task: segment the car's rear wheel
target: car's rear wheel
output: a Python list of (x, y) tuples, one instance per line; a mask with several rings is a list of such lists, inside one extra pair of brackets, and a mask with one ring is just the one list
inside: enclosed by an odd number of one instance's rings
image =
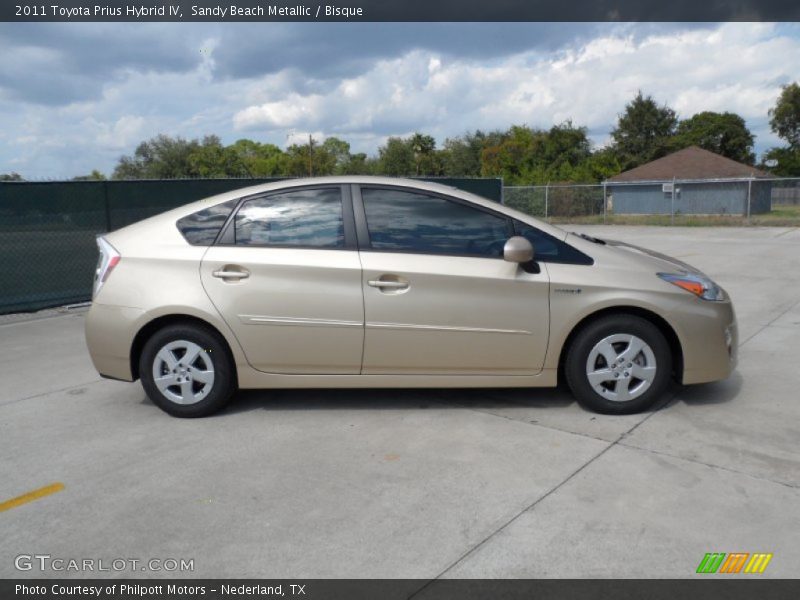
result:
[(651, 407), (663, 394), (668, 386), (672, 368), (672, 359), (669, 344), (659, 329), (649, 321), (639, 316), (618, 314), (601, 318), (584, 327), (574, 338), (567, 353), (564, 369), (567, 382), (573, 394), (581, 404), (597, 412), (613, 414), (625, 414), (639, 412)]
[(144, 390), (152, 401), (169, 414), (180, 417), (200, 417), (209, 415), (221, 409), (229, 400), (236, 390), (234, 368), (224, 343), (213, 330), (192, 324), (174, 324), (159, 330), (145, 343), (140, 359), (139, 372)]

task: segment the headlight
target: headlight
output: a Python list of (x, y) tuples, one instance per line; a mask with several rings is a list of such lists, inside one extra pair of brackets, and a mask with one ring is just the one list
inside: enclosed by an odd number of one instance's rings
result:
[(711, 279), (701, 274), (684, 274), (680, 275), (667, 273), (656, 273), (660, 278), (689, 292), (704, 300), (713, 301), (720, 301), (725, 300), (725, 295), (721, 288), (714, 283)]

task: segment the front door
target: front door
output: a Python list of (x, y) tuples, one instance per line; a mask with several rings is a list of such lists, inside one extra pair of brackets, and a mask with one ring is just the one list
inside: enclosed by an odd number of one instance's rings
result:
[(528, 273), (518, 265), (502, 260), (502, 247), (514, 230), (508, 217), (454, 199), (397, 188), (375, 188), (364, 186), (355, 202), (362, 262), (365, 315), (365, 332), (363, 374), (435, 374), (531, 375), (541, 371), (547, 347), (549, 330), (549, 282), (545, 266), (537, 273)]

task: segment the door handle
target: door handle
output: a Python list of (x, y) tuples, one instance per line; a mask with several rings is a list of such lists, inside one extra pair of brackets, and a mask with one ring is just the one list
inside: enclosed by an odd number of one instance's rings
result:
[(245, 279), (249, 277), (250, 275), (249, 271), (243, 269), (241, 270), (231, 270), (231, 266), (227, 266), (227, 267), (220, 270), (216, 270), (212, 272), (212, 276), (221, 279), (226, 280), (231, 279), (236, 280)]
[(409, 287), (409, 283), (401, 281), (381, 280), (369, 280), (368, 285), (372, 287), (381, 288), (401, 289), (405, 289)]

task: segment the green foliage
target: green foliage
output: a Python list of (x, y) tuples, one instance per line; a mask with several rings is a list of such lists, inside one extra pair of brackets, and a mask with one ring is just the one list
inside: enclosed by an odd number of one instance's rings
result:
[(282, 175), (286, 168), (285, 162), (286, 158), (284, 153), (279, 147), (272, 144), (264, 144), (247, 139), (240, 139), (229, 147), (237, 156), (248, 176), (253, 177), (274, 177)]
[(15, 172), (7, 173), (0, 174), (0, 181), (12, 182), (17, 181), (25, 181), (20, 174)]
[(776, 165), (768, 168), (774, 174), (778, 176), (800, 176), (800, 85), (795, 82), (783, 87), (775, 106), (769, 112), (771, 130), (788, 143), (787, 147), (772, 148), (762, 156), (762, 167), (766, 167), (764, 163), (774, 161)]
[(436, 152), (436, 144), (435, 140), (432, 136), (423, 134), (417, 132), (413, 134), (407, 142), (410, 146), (414, 156), (415, 172), (415, 176), (426, 175), (437, 175), (441, 173), (439, 157)]
[(482, 159), (482, 154), (485, 148), (500, 145), (506, 136), (506, 132), (496, 131), (485, 133), (477, 129), (474, 133), (467, 132), (463, 136), (445, 139), (444, 147), (439, 154), (443, 171), (447, 176), (462, 177), (481, 177)]
[(637, 95), (625, 108), (611, 134), (618, 160), (624, 171), (666, 155), (670, 149), (670, 142), (677, 124), (676, 112), (665, 105), (660, 107), (651, 96), (644, 97), (640, 90)]
[(190, 150), (188, 156), (188, 163), (190, 170), (185, 176), (190, 177), (210, 178), (243, 177), (249, 175), (245, 165), (234, 148), (223, 146), (220, 139), (216, 136), (206, 136), (201, 143), (193, 146)]
[(161, 134), (149, 140), (140, 143), (132, 156), (122, 156), (113, 174), (113, 179), (166, 179), (190, 177), (192, 170), (189, 158), (191, 154), (199, 145), (198, 140), (188, 141), (180, 137), (173, 137)]
[(72, 181), (102, 181), (106, 180), (105, 175), (97, 170), (93, 170), (90, 174), (86, 175), (78, 176), (72, 178)]
[[(353, 154), (347, 141), (334, 137), (290, 145), (284, 150), (272, 144), (242, 139), (226, 147), (216, 135), (193, 141), (161, 135), (139, 144), (132, 156), (122, 156), (113, 174), (114, 178), (243, 177), (296, 177), (353, 174), (368, 174), (396, 176), (502, 177), (508, 185), (542, 185), (548, 183), (597, 183), (626, 170), (690, 145), (696, 145), (746, 164), (754, 163), (753, 136), (740, 116), (732, 113), (702, 112), (678, 123), (674, 110), (639, 92), (627, 105), (612, 133), (613, 143), (609, 148), (593, 149), (585, 127), (576, 126), (569, 120), (545, 130), (516, 124), (506, 130), (465, 132), (462, 136), (446, 139), (440, 150), (432, 136), (419, 132), (406, 137), (389, 137), (373, 158), (363, 153)], [(795, 84), (786, 87), (778, 106), (770, 114), (783, 132), (791, 129), (786, 107), (800, 100), (800, 87)], [(776, 173), (800, 174), (798, 153), (776, 150), (770, 155), (781, 163)]]
[(416, 168), (414, 151), (409, 141), (398, 137), (389, 137), (385, 145), (379, 148), (378, 169), (381, 174), (392, 176), (408, 176), (414, 174)]
[[(800, 176), (800, 149), (794, 149), (790, 147), (773, 148), (764, 154), (760, 167), (769, 170), (775, 175), (781, 177), (793, 177)], [(767, 161), (776, 161), (776, 166), (772, 167), (767, 167), (764, 163)]]
[(774, 108), (769, 111), (771, 130), (780, 137), (788, 142), (791, 149), (800, 149), (800, 85), (796, 82), (782, 87), (782, 92)]
[(736, 114), (727, 112), (721, 113), (706, 111), (697, 114), (688, 119), (682, 121), (678, 124), (675, 136), (670, 144), (672, 150), (677, 150), (695, 145), (739, 162), (752, 165), (755, 161), (755, 156), (753, 152), (754, 137), (747, 127), (743, 118)]
[(596, 181), (592, 175), (594, 168), (588, 167), (587, 163), (592, 155), (586, 128), (574, 126), (570, 121), (552, 127), (549, 131), (532, 129), (526, 126), (512, 126), (509, 131), (497, 144), (485, 147), (481, 154), (481, 174), (485, 176), (499, 176), (512, 185), (544, 184), (548, 182), (567, 182)]

